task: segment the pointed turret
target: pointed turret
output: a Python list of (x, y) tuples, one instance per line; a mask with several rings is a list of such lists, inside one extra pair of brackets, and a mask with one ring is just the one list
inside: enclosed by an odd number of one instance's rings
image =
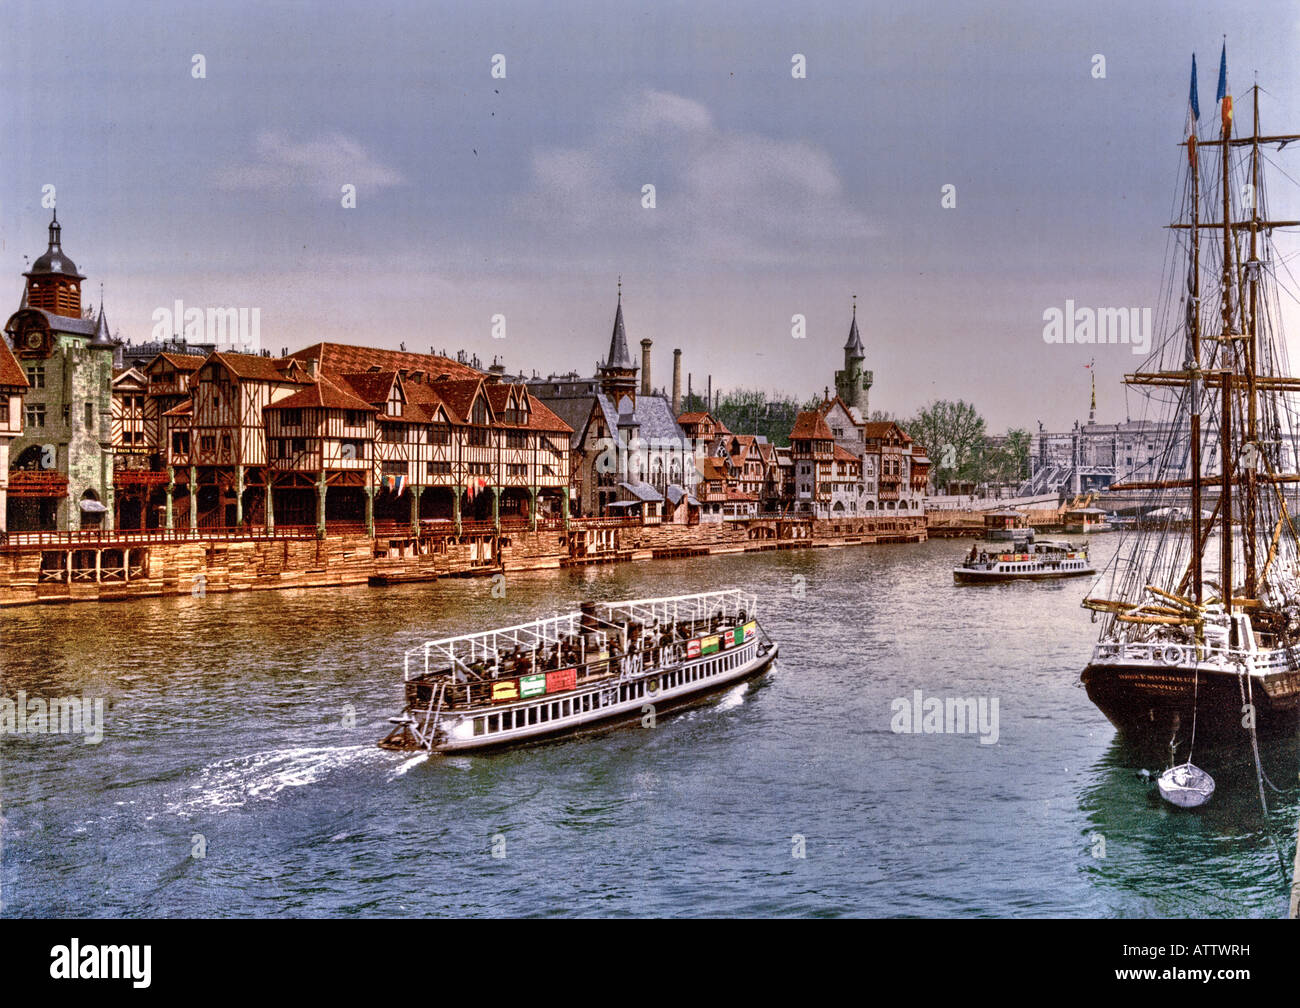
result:
[(105, 310), (101, 299), (95, 333), (89, 344), (90, 348), (114, 350), (116, 345), (111, 335), (107, 324)]
[(844, 348), (846, 352), (846, 360), (851, 359), (865, 360), (865, 351), (860, 336), (856, 319), (856, 296), (854, 299), (851, 325), (849, 335)]
[(860, 335), (856, 318), (856, 295), (854, 295), (851, 324), (848, 338), (844, 347), (844, 368), (835, 373), (835, 385), (837, 393), (848, 407), (859, 409), (865, 417), (867, 407), (867, 397), (872, 381), (872, 373), (863, 369), (865, 358), (865, 351)]
[(621, 301), (621, 276), (618, 285), (618, 298), (613, 330), (607, 360), (598, 368), (602, 391), (618, 403), (623, 396), (629, 396), (634, 404), (637, 391), (637, 377), (638, 369), (633, 362), (628, 348)]

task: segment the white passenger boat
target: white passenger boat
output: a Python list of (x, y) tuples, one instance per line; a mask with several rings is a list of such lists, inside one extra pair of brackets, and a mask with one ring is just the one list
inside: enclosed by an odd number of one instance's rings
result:
[(379, 746), (390, 749), (450, 752), (509, 746), (601, 726), (644, 720), (695, 703), (767, 669), (779, 650), (759, 627), (755, 595), (734, 589), (680, 596), (607, 603), (583, 603), (580, 611), (510, 627), (427, 642), (404, 654), (405, 708)]
[(1040, 541), (1030, 546), (1015, 546), (1014, 551), (980, 550), (980, 544), (974, 545), (963, 563), (952, 571), (956, 584), (990, 583), (1017, 580), (1048, 580), (1093, 575), (1096, 571), (1089, 559), (1087, 547), (1076, 547), (1067, 542), (1057, 541)]

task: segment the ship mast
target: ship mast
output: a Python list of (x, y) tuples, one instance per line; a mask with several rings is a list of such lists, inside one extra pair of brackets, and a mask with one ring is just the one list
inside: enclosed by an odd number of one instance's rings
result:
[[(1262, 136), (1259, 128), (1258, 86), (1253, 87), (1252, 135), (1232, 138), (1231, 97), (1226, 94), (1226, 50), (1220, 66), (1221, 138), (1203, 141), (1196, 137), (1195, 63), (1192, 88), (1193, 128), (1182, 145), (1188, 147), (1191, 188), (1191, 220), (1169, 226), (1192, 231), (1186, 357), (1181, 369), (1127, 374), (1125, 384), (1172, 389), (1187, 388), (1191, 463), (1190, 479), (1124, 480), (1111, 486), (1115, 491), (1191, 489), (1191, 555), (1181, 577), (1170, 585), (1172, 594), (1147, 583), (1141, 594), (1161, 597), (1154, 602), (1141, 603), (1135, 598), (1086, 598), (1083, 605), (1127, 624), (1166, 624), (1191, 626), (1201, 633), (1205, 550), (1216, 533), (1220, 539), (1220, 585), (1224, 612), (1230, 615), (1234, 606), (1259, 609), (1262, 576), (1257, 566), (1260, 483), (1277, 495), (1278, 519), (1263, 567), (1264, 574), (1273, 566), (1280, 533), (1289, 528), (1300, 550), (1300, 541), (1288, 517), (1283, 485), (1300, 483), (1300, 473), (1279, 471), (1280, 453), (1260, 450), (1260, 392), (1283, 396), (1300, 394), (1300, 378), (1259, 373), (1259, 236), (1266, 231), (1300, 226), (1300, 221), (1262, 219), (1260, 211), (1260, 144), (1276, 143), (1281, 147), (1300, 139), (1300, 135)], [(1200, 321), (1200, 227), (1222, 231), (1221, 332), (1213, 341), (1222, 345), (1208, 369), (1203, 366)], [(1216, 393), (1219, 397), (1219, 497), (1208, 520), (1202, 517), (1202, 498), (1207, 475), (1203, 470), (1203, 397)], [(1200, 183), (1197, 147), (1221, 147), (1222, 219), (1203, 222), (1200, 218)], [(1250, 178), (1251, 205), (1249, 218), (1232, 220), (1230, 148), (1251, 146)], [(1233, 493), (1240, 499), (1244, 580), (1235, 587), (1233, 581)], [(1236, 252), (1234, 229), (1249, 232), (1249, 258)], [(1234, 405), (1242, 407), (1234, 420)]]
[[(1191, 178), (1192, 242), (1192, 267), (1189, 312), (1188, 310), (1190, 350), (1188, 369), (1190, 422), (1191, 504), (1192, 556), (1191, 560), (1192, 600), (1198, 607), (1203, 601), (1201, 510), (1202, 475), (1201, 471), (1200, 358), (1199, 306), (1200, 302), (1199, 185), (1199, 160), (1196, 148), (1195, 123), (1194, 119), (1188, 141), (1188, 149)], [(1193, 54), (1192, 73), (1192, 95), (1195, 102), (1196, 73), (1195, 58)]]
[[(1221, 61), (1219, 98), (1221, 109), (1222, 177), (1222, 233), (1223, 239), (1221, 301), (1222, 327), (1221, 337), (1226, 355), (1232, 346), (1233, 333), (1232, 274), (1232, 225), (1230, 205), (1229, 148), (1231, 122), (1231, 101), (1226, 92), (1226, 49)], [(1228, 366), (1221, 374), (1222, 415), (1220, 435), (1221, 463), (1220, 517), (1221, 521), (1221, 571), (1220, 580), (1224, 612), (1230, 614), (1233, 599), (1232, 582), (1232, 454), (1230, 439), (1232, 411), (1232, 391), (1231, 370)]]

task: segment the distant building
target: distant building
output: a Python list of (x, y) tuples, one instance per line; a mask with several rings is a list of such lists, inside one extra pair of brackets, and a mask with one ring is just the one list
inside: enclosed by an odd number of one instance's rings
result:
[(1185, 479), (1191, 476), (1189, 445), (1185, 431), (1172, 424), (1147, 421), (1129, 421), (1113, 424), (1099, 424), (1090, 420), (1087, 424), (1076, 423), (1071, 431), (1055, 432), (1040, 430), (1031, 436), (1030, 453), (1031, 477), (1020, 489), (1027, 494), (1055, 493), (1062, 497), (1103, 490), (1120, 481), (1148, 481), (1158, 479)]

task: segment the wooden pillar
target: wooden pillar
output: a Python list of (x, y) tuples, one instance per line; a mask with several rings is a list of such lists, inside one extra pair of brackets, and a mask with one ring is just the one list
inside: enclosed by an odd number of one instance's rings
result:
[(270, 472), (267, 472), (265, 480), (265, 525), (267, 533), (273, 533), (275, 529), (273, 488), (273, 478)]
[(242, 527), (243, 523), (243, 504), (242, 497), (245, 487), (245, 470), (243, 464), (236, 465), (236, 480), (235, 484), (236, 498), (236, 514), (235, 523), (236, 527)]
[(500, 530), (500, 521), (499, 506), (500, 496), (502, 488), (495, 485), (491, 487), (493, 498), (492, 511), (493, 517), (494, 531), (499, 534)]
[(174, 529), (174, 512), (173, 507), (174, 503), (173, 499), (175, 484), (175, 476), (174, 467), (169, 465), (167, 469), (168, 481), (165, 488), (165, 528), (168, 532)]
[(366, 494), (365, 513), (367, 536), (372, 539), (375, 537), (374, 514), (374, 495), (377, 488), (368, 482), (364, 489)]
[(562, 503), (563, 523), (565, 531), (570, 530), (570, 507), (569, 488), (566, 486), (562, 488)]
[(95, 579), (96, 583), (100, 583), (102, 574), (102, 549), (96, 549), (95, 554), (96, 558), (95, 565)]
[(328, 487), (325, 470), (322, 469), (316, 486), (317, 494), (317, 535), (321, 538), (325, 537), (326, 525), (326, 499)]
[(410, 486), (411, 497), (410, 510), (410, 530), (412, 536), (418, 537), (420, 525), (420, 498), (423, 488), (422, 486)]
[(462, 487), (458, 484), (453, 487), (453, 514), (455, 533), (457, 537), (461, 536), (462, 529), (461, 512), (461, 501)]
[(123, 579), (125, 583), (130, 581), (130, 548), (123, 548)]
[(197, 466), (191, 465), (190, 469), (188, 489), (189, 491), (189, 501), (190, 527), (192, 531), (197, 528), (198, 518), (198, 487)]
[(537, 519), (538, 497), (539, 490), (537, 486), (530, 486), (530, 528), (535, 531), (537, 527)]

